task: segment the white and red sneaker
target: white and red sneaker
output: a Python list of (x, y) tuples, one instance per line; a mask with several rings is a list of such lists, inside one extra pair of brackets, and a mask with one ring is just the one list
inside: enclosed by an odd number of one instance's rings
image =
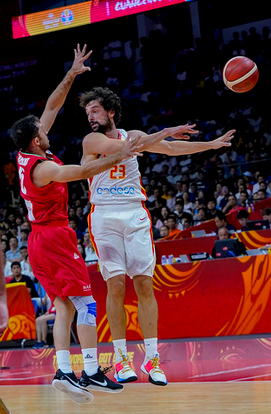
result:
[(115, 372), (114, 376), (117, 382), (122, 383), (132, 382), (137, 380), (137, 376), (133, 369), (128, 355), (123, 355), (121, 351), (119, 349), (119, 352), (122, 358), (122, 360), (115, 364)]
[(147, 360), (147, 362), (142, 364), (141, 369), (145, 374), (149, 375), (149, 380), (152, 384), (157, 385), (163, 386), (167, 385), (167, 380), (165, 375), (161, 367), (160, 362), (159, 354), (156, 354), (154, 358), (152, 359)]

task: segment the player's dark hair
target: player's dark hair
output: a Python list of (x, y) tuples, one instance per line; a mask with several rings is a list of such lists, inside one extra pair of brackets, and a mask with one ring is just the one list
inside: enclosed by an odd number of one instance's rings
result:
[(14, 123), (11, 129), (11, 136), (14, 142), (17, 147), (23, 150), (27, 149), (32, 139), (39, 135), (38, 130), (39, 132), (39, 125), (40, 119), (33, 115), (29, 115), (19, 120)]
[(103, 107), (107, 111), (113, 110), (115, 113), (114, 117), (114, 121), (116, 125), (120, 122), (122, 114), (121, 101), (120, 97), (108, 88), (106, 86), (105, 88), (99, 87), (94, 87), (91, 91), (82, 93), (80, 97), (80, 106), (85, 109), (88, 104), (92, 101), (97, 100)]

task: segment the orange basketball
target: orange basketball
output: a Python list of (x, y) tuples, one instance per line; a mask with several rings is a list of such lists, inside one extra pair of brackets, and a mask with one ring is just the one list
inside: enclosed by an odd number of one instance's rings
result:
[(236, 56), (228, 61), (225, 65), (223, 69), (223, 80), (226, 86), (231, 90), (238, 93), (243, 93), (251, 90), (256, 84), (258, 80), (259, 76), (257, 65), (250, 59), (244, 56)]

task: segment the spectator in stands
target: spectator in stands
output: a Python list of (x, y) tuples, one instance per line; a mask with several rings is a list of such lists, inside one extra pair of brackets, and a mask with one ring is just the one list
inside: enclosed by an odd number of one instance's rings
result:
[(267, 182), (267, 197), (271, 197), (271, 180), (270, 178)]
[(76, 220), (77, 227), (77, 231), (76, 229), (78, 239), (83, 239), (83, 235), (88, 225), (87, 221), (87, 217), (83, 214), (83, 208), (80, 206), (79, 205), (76, 209), (75, 222)]
[(217, 226), (216, 233), (218, 233), (218, 229), (222, 227), (226, 227), (229, 231), (230, 232), (235, 232), (236, 230), (236, 229), (232, 224), (228, 223), (227, 222), (225, 212), (224, 214), (221, 210), (217, 211), (215, 218), (214, 218), (216, 226)]
[(21, 226), (21, 230), (27, 230), (28, 232), (29, 233), (30, 233), (32, 229), (31, 227), (31, 223), (28, 221), (24, 221)]
[(226, 180), (225, 179), (225, 173), (224, 168), (220, 167), (222, 168), (217, 168), (217, 173), (215, 179), (216, 184), (221, 184), (221, 188), (224, 185)]
[(237, 214), (237, 216), (236, 216), (241, 226), (241, 231), (249, 231), (247, 224), (247, 222), (249, 218), (249, 212), (246, 210), (240, 210)]
[(29, 266), (27, 262), (26, 263), (26, 258), (28, 255), (28, 253), (27, 246), (21, 246), (20, 251), (21, 258), (20, 262), (23, 274), (28, 274), (24, 272), (29, 272)]
[(258, 192), (260, 190), (264, 190), (267, 194), (268, 190), (267, 192), (268, 188), (268, 186), (266, 181), (263, 181), (259, 182), (259, 188)]
[(160, 238), (160, 230), (157, 228), (156, 228), (154, 224), (155, 224), (155, 220), (157, 220), (157, 217), (154, 216), (156, 215), (152, 215), (152, 230), (153, 240), (155, 241)]
[(204, 204), (202, 205), (206, 206), (206, 198), (205, 194), (203, 190), (199, 190), (198, 192), (198, 196), (199, 204)]
[(72, 219), (74, 219), (75, 221), (76, 217), (76, 212), (74, 207), (69, 207), (68, 210), (68, 214), (69, 220)]
[(178, 165), (176, 165), (172, 171), (172, 172), (167, 178), (169, 183), (173, 185), (176, 185), (177, 182), (181, 182), (182, 176), (181, 171), (181, 167)]
[[(182, 182), (183, 181), (179, 180), (175, 182), (177, 183), (175, 185), (176, 189), (176, 198), (180, 198), (182, 195)], [(186, 189), (187, 191), (187, 188)]]
[(170, 212), (169, 208), (167, 206), (163, 206), (160, 210), (160, 212), (159, 216), (154, 224), (157, 229), (159, 230), (163, 225), (165, 220), (167, 220), (168, 216), (169, 216)]
[(197, 216), (197, 220), (194, 220), (194, 225), (198, 225), (202, 223), (203, 223), (208, 220), (207, 217), (207, 212), (205, 207), (201, 207), (198, 209)]
[(146, 208), (147, 206), (147, 209), (150, 204), (150, 203), (154, 201), (153, 189), (151, 185), (150, 184), (146, 184), (145, 186), (145, 190), (147, 198), (146, 203), (145, 201)]
[(18, 244), (18, 240), (17, 237), (13, 237), (15, 236), (11, 237), (9, 241), (9, 245), (10, 249), (6, 252), (6, 257), (8, 261), (12, 262), (21, 260), (21, 256), (20, 251)]
[(253, 186), (252, 194), (254, 194), (259, 191), (260, 187), (260, 183), (263, 182), (265, 182), (265, 178), (264, 175), (259, 172), (257, 172), (256, 174), (255, 172), (255, 177), (257, 180), (257, 181)]
[(251, 191), (247, 186), (247, 185), (246, 181), (244, 177), (240, 177), (238, 180), (237, 184), (238, 192), (235, 194), (238, 200), (240, 193), (240, 191), (245, 191), (243, 190), (247, 191), (249, 196), (253, 193)]
[(184, 212), (186, 212), (192, 215), (193, 215), (194, 211), (194, 205), (190, 200), (190, 193), (187, 191), (183, 191), (182, 197), (183, 199), (184, 204), (183, 207)]
[(14, 261), (11, 265), (11, 269), (13, 278), (12, 279), (9, 283), (25, 283), (28, 291), (32, 299), (33, 298), (37, 298), (38, 296), (34, 283), (31, 279), (31, 278), (22, 274), (21, 269), (21, 265), (19, 261)]
[[(223, 226), (218, 229), (218, 231), (217, 236), (218, 240), (226, 240), (231, 238), (231, 236), (229, 230), (224, 226)], [(239, 254), (240, 256), (245, 255), (247, 255), (246, 249), (244, 244), (240, 241), (238, 241), (239, 250)], [(216, 249), (215, 244), (212, 250), (212, 257), (218, 259), (216, 258), (220, 258), (220, 256), (216, 256)], [(229, 257), (231, 257), (234, 255), (232, 251)]]
[(69, 227), (70, 227), (76, 232), (77, 238), (78, 239), (79, 239), (79, 235), (81, 234), (77, 233), (77, 223), (75, 219), (69, 219)]
[(191, 227), (192, 227), (192, 219), (190, 222), (188, 218), (184, 217), (183, 219), (182, 217), (181, 224), (183, 228), (183, 230), (185, 230)]
[(198, 183), (194, 182), (192, 184), (191, 182), (189, 189), (190, 200), (193, 204), (198, 196), (198, 191), (197, 184)]
[(220, 155), (220, 158), (223, 164), (231, 164), (236, 163), (238, 159), (238, 155), (236, 151), (231, 147), (224, 149), (224, 153)]
[(221, 197), (220, 195), (217, 199), (219, 209), (223, 211), (228, 202), (228, 198), (230, 194), (230, 192), (227, 186), (223, 186), (221, 190)]
[(3, 251), (0, 251), (0, 252), (2, 259), (1, 263), (2, 265), (2, 269), (4, 273), (6, 279), (7, 284), (12, 278), (11, 264), (13, 264), (9, 261), (7, 261), (6, 257)]
[(168, 218), (167, 220), (167, 224), (169, 228), (169, 236), (172, 236), (177, 235), (181, 233), (181, 231), (178, 227), (178, 218), (176, 214), (172, 213), (171, 213)]
[(214, 192), (214, 197), (216, 200), (217, 207), (219, 208), (219, 204), (222, 198), (223, 198), (222, 193), (222, 185), (221, 183), (217, 183), (216, 186), (216, 188)]
[(192, 222), (193, 217), (190, 213), (186, 212), (184, 212), (183, 205), (183, 199), (181, 198), (176, 198), (175, 208), (173, 212), (177, 217), (177, 222), (179, 223), (178, 228), (182, 230), (182, 227), (181, 222), (183, 218), (187, 218), (189, 222)]
[(85, 248), (82, 241), (78, 241), (77, 247), (79, 252), (85, 261), (86, 254), (85, 253)]
[(160, 238), (163, 238), (168, 236), (169, 234), (169, 227), (167, 225), (163, 225), (160, 229), (159, 232), (160, 230)]
[[(206, 189), (206, 178), (205, 174), (203, 170), (200, 170), (198, 173), (197, 185), (198, 191), (199, 192), (200, 190), (204, 192)], [(199, 198), (199, 193), (198, 196)]]
[(28, 253), (27, 253), (24, 260), (21, 263), (20, 261), (23, 270), (23, 268), (25, 269), (21, 272), (25, 275), (30, 277), (33, 281), (35, 284), (37, 281), (37, 280), (33, 272), (32, 266), (31, 265), (29, 261), (29, 258)]
[(239, 206), (237, 202), (236, 196), (233, 194), (232, 194), (228, 196), (228, 201), (224, 208), (222, 210), (225, 214), (230, 213), (238, 212), (240, 210), (245, 209), (245, 207)]
[(230, 192), (235, 194), (237, 191), (237, 182), (239, 177), (237, 174), (237, 170), (235, 166), (231, 166), (229, 172), (230, 172), (230, 176), (226, 179), (226, 184)]
[(8, 248), (9, 244), (7, 239), (1, 238), (1, 250), (4, 254), (9, 250)]
[(207, 200), (207, 206), (206, 219), (209, 220), (214, 219), (215, 216), (218, 209), (216, 205), (216, 200), (214, 198)]
[(245, 190), (241, 191), (240, 192), (239, 199), (237, 199), (237, 202), (238, 206), (245, 208), (247, 208), (247, 207), (249, 203), (249, 196), (247, 191)]
[(20, 232), (20, 237), (18, 238), (19, 240), (18, 247), (21, 248), (22, 246), (26, 246), (27, 248), (28, 241), (29, 231), (25, 229), (22, 229)]
[(160, 189), (157, 187), (156, 189), (155, 187), (153, 191), (154, 201), (149, 204), (147, 208), (149, 209), (150, 213), (152, 213), (156, 210), (157, 217), (159, 215), (158, 213), (164, 205), (165, 207), (166, 205), (166, 200), (161, 197)]
[(265, 200), (267, 197), (266, 190), (262, 189), (261, 190), (260, 188), (256, 194), (257, 194), (257, 199), (258, 201), (263, 200)]
[(87, 229), (83, 237), (83, 244), (85, 247), (85, 261), (87, 265), (93, 264), (98, 262), (98, 258), (92, 243), (89, 233), (88, 229)]
[[(33, 349), (46, 348), (48, 347), (47, 341), (48, 329), (48, 321), (54, 321), (55, 319), (56, 313), (55, 306), (51, 305), (47, 311), (39, 316), (37, 316), (35, 320), (36, 330), (36, 342), (33, 347)], [(49, 299), (47, 294), (46, 293), (45, 298), (48, 303), (51, 303)], [(47, 307), (48, 309), (48, 305), (47, 303)]]
[(176, 192), (175, 188), (171, 185), (169, 188), (168, 193), (170, 197), (167, 200), (166, 204), (167, 208), (171, 211), (173, 211), (175, 205), (176, 199)]
[(270, 224), (270, 229), (271, 227), (271, 208), (269, 207), (267, 207), (263, 209), (261, 213), (262, 217), (264, 220), (268, 220)]

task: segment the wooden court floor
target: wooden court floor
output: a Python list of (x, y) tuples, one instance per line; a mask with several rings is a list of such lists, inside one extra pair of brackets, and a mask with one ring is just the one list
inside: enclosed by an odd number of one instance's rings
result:
[[(50, 385), (26, 385), (0, 386), (0, 396), (11, 414), (58, 414), (80, 413), (113, 414), (125, 413), (130, 414), (190, 414), (195, 413), (206, 414), (230, 413), (251, 414), (270, 414), (271, 406), (271, 381), (251, 381), (249, 382), (223, 382), (201, 383), (171, 383), (164, 387), (160, 387), (149, 384), (140, 383), (126, 384), (123, 392), (114, 395), (100, 392), (94, 392), (94, 400), (91, 404), (81, 405), (74, 403), (64, 394), (56, 390)], [(0, 414), (6, 412), (0, 410)]]

